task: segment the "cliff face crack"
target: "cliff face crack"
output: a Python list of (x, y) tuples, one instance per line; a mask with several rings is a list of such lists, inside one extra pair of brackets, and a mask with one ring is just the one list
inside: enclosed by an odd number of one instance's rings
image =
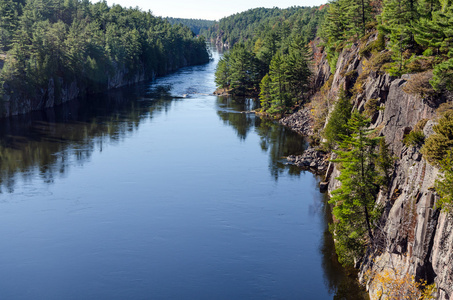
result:
[(421, 280), (425, 280), (429, 284), (434, 283), (434, 280), (437, 275), (433, 269), (431, 256), (434, 244), (434, 240), (436, 233), (438, 220), (440, 212), (437, 208), (431, 216), (431, 221), (429, 226), (433, 228), (429, 238), (428, 248), (426, 254), (424, 258), (424, 262), (423, 266), (417, 266), (416, 277), (417, 281)]
[(389, 125), (392, 120), (392, 119), (396, 117), (397, 116), (394, 115), (390, 116), (390, 117), (387, 121), (385, 125), (386, 128), (388, 125)]

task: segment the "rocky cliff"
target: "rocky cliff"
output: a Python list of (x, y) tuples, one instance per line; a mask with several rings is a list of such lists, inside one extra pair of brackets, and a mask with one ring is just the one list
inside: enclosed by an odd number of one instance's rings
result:
[[(340, 54), (330, 85), (324, 88), (322, 97), (326, 97), (330, 103), (334, 103), (341, 86), (350, 91), (357, 80), (361, 80), (359, 88), (355, 87), (353, 98), (355, 110), (364, 111), (366, 106), (371, 100), (376, 107), (371, 113), (372, 125), (378, 135), (383, 136), (397, 158), (390, 186), (387, 190), (381, 190), (377, 197), (377, 203), (383, 207), (383, 214), (375, 231), (375, 240), (368, 250), (365, 258), (357, 264), (360, 269), (359, 280), (366, 285), (372, 296), (379, 288), (379, 284), (373, 281), (369, 275), (385, 271), (396, 271), (402, 276), (409, 274), (417, 280), (425, 280), (429, 283), (435, 283), (438, 289), (437, 298), (453, 300), (453, 216), (439, 211), (436, 207), (437, 196), (433, 188), (439, 170), (428, 163), (420, 152), (420, 148), (414, 146), (406, 147), (403, 142), (404, 135), (410, 132), (421, 119), (429, 120), (423, 128), (426, 137), (433, 133), (432, 128), (436, 121), (436, 108), (443, 99), (426, 99), (406, 93), (404, 88), (411, 75), (405, 75), (400, 78), (396, 78), (370, 68), (368, 60), (360, 55), (360, 51), (365, 45), (355, 43)], [(318, 59), (315, 68), (314, 84), (318, 89), (328, 81), (330, 70), (326, 57), (321, 48), (317, 48), (315, 54)], [(340, 185), (336, 178), (340, 172), (335, 166), (329, 177), (329, 193)], [(373, 34), (366, 43), (370, 43), (377, 37)]]
[[(52, 107), (74, 99), (81, 95), (93, 93), (88, 87), (76, 80), (67, 81), (62, 77), (55, 77), (50, 79), (46, 87), (32, 92), (28, 91), (16, 91), (10, 94), (4, 94), (1, 102), (0, 100), (0, 118), (9, 116), (25, 114), (29, 112)], [(114, 72), (108, 76), (105, 89), (112, 89), (138, 83), (147, 80), (153, 80), (156, 76), (156, 72), (149, 72), (147, 77), (143, 66), (137, 73), (131, 74), (126, 67), (116, 67)], [(167, 67), (167, 73), (171, 72), (183, 67), (190, 65), (184, 58), (182, 65), (173, 64)]]

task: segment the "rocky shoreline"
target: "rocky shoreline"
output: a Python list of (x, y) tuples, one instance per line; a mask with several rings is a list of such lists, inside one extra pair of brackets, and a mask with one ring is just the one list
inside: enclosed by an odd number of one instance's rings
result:
[[(302, 168), (303, 169), (308, 170), (318, 175), (324, 175), (324, 177), (328, 179), (333, 169), (333, 163), (329, 161), (330, 156), (329, 154), (310, 145), (304, 152), (302, 155), (291, 155), (287, 157), (288, 163)], [(287, 127), (301, 135), (308, 137), (314, 135), (313, 126), (313, 119), (309, 109), (305, 108), (279, 120), (279, 123)], [(327, 179), (324, 179), (324, 181), (320, 183), (320, 191), (323, 192), (327, 191), (328, 185), (329, 183)]]
[(285, 117), (279, 120), (279, 123), (285, 126), (290, 128), (294, 131), (300, 134), (308, 137), (314, 135), (313, 126), (314, 122), (311, 113), (309, 109), (305, 108), (300, 110), (295, 113)]
[(291, 155), (287, 157), (288, 162), (293, 165), (312, 171), (317, 174), (322, 175), (326, 174), (329, 164), (328, 155), (325, 153), (314, 148), (310, 146), (310, 147), (306, 149), (302, 155)]
[[(305, 170), (308, 170), (318, 175), (325, 175), (331, 165), (328, 153), (319, 150), (311, 146), (310, 146), (300, 155), (291, 155), (286, 158), (289, 164), (297, 166)], [(308, 137), (312, 136), (314, 133), (313, 126), (314, 122), (310, 111), (308, 108), (304, 108), (294, 113), (285, 117), (277, 121), (282, 125), (290, 129), (303, 136)], [(217, 96), (225, 96), (230, 95), (228, 89), (222, 89), (220, 88), (212, 93)], [(321, 191), (327, 188), (328, 182), (323, 182), (321, 185)], [(241, 112), (244, 113), (256, 113), (253, 111), (249, 112)]]

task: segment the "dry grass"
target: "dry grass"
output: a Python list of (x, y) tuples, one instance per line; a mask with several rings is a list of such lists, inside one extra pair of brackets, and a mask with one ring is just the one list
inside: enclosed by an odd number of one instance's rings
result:
[(435, 95), (436, 93), (432, 87), (429, 81), (433, 78), (433, 74), (432, 70), (421, 73), (413, 74), (404, 86), (403, 89), (406, 93), (424, 98), (430, 97)]

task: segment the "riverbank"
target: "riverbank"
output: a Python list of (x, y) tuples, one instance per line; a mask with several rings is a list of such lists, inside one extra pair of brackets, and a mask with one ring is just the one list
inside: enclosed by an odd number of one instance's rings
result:
[[(288, 163), (295, 165), (303, 169), (308, 170), (318, 175), (324, 176), (324, 180), (320, 184), (320, 192), (326, 192), (328, 187), (330, 174), (332, 173), (333, 167), (333, 163), (330, 162), (330, 153), (320, 150), (320, 149), (309, 144), (308, 148), (300, 155), (291, 155), (287, 157)], [(308, 108), (303, 108), (297, 112), (284, 117), (278, 121), (280, 124), (285, 126), (305, 137), (310, 138), (314, 133), (314, 121), (311, 113)]]
[[(5, 37), (0, 58), (0, 117), (12, 116), (53, 107), (81, 96), (102, 93), (110, 89), (134, 84), (166, 75), (183, 67), (208, 63), (210, 58), (205, 39), (201, 37), (196, 37), (188, 27), (172, 25), (164, 19), (153, 16), (151, 12), (143, 12), (134, 8), (123, 8), (117, 5), (110, 7), (104, 2), (95, 3), (85, 2), (82, 10), (77, 6), (66, 4), (61, 7), (64, 14), (55, 11), (54, 7), (42, 7), (34, 3), (27, 3), (26, 7), (19, 5), (12, 5), (10, 15), (16, 17), (18, 23), (5, 29)], [(40, 12), (40, 18), (31, 18), (27, 23), (18, 21), (36, 11)], [(31, 32), (30, 28), (40, 28)]]

